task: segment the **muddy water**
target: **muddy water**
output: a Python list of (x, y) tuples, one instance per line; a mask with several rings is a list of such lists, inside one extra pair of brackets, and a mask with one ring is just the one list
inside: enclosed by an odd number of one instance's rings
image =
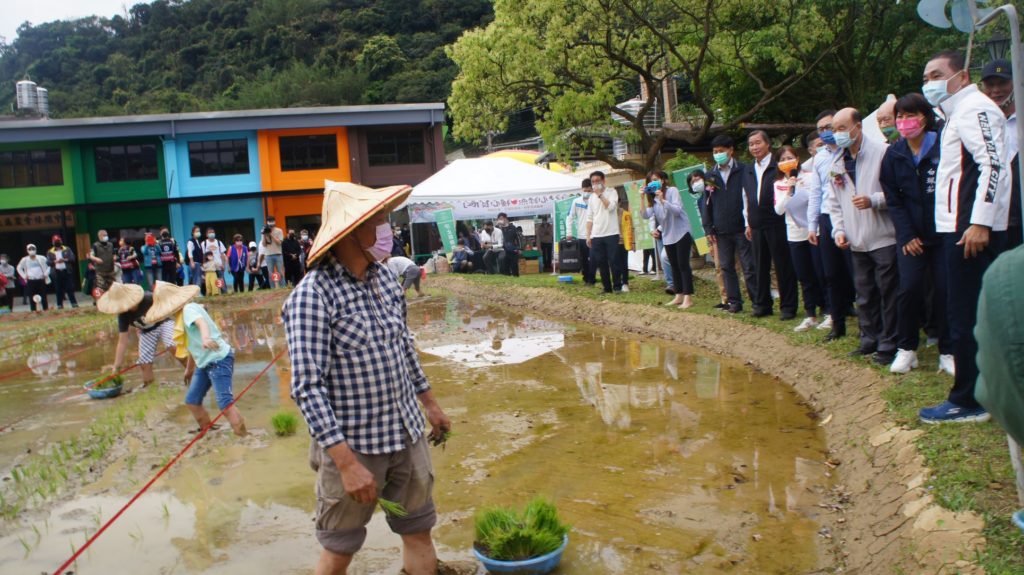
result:
[[(442, 558), (468, 559), (473, 536), (472, 513), (484, 505), (521, 505), (538, 493), (553, 498), (573, 531), (560, 574), (698, 573), (804, 573), (828, 563), (818, 549), (817, 503), (828, 486), (823, 435), (789, 387), (731, 361), (662, 342), (644, 341), (440, 298), (411, 304), (409, 323), (416, 332), (425, 370), (457, 433), (444, 448), (433, 448), (439, 521), (436, 536)], [(296, 411), (288, 395), (290, 381), (286, 356), (255, 384), (239, 405), (254, 434), (238, 441), (225, 428), (209, 435), (116, 522), (78, 562), (76, 573), (310, 573), (319, 549), (312, 535), (313, 477), (306, 464), (308, 437), (303, 429), (294, 437), (278, 438), (268, 431), (270, 416), (280, 410)], [(0, 539), (0, 572), (51, 572), (156, 471), (152, 470), (189, 440), (190, 418), (183, 408), (173, 406), (167, 418), (124, 440), (117, 458), (98, 479), (64, 501), (4, 525)], [(214, 313), (236, 346), (236, 393), (262, 370), (285, 342), (274, 304), (262, 311)], [(400, 566), (399, 543), (377, 512), (353, 573), (396, 574)], [(0, 453), (18, 451), (10, 444), (51, 440), (44, 430), (65, 419), (51, 410), (29, 420), (31, 425), (0, 436)], [(62, 411), (84, 422), (108, 403), (81, 401)], [(45, 385), (34, 375), (0, 382), (0, 393), (22, 398), (17, 386)], [(162, 375), (169, 379), (178, 372), (168, 363)]]

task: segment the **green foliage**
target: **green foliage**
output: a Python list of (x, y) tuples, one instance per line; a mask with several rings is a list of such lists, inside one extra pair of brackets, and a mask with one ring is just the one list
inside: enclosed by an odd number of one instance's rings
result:
[(568, 526), (561, 523), (555, 505), (542, 497), (537, 497), (528, 504), (521, 515), (512, 510), (501, 508), (486, 508), (477, 513), (475, 519), (476, 546), (489, 558), (506, 561), (521, 560), (548, 554), (558, 549), (569, 530)]
[(677, 150), (674, 156), (663, 164), (663, 169), (670, 174), (675, 171), (696, 165), (703, 164), (707, 165), (706, 161), (694, 155), (681, 150)]
[(350, 2), (336, 0), (157, 0), (132, 6), (126, 14), (108, 18), (94, 17), (22, 26), (12, 43), (0, 45), (0, 101), (13, 102), (15, 81), (27, 75), (49, 90), (52, 116), (59, 117), (198, 111), (203, 110), (446, 100), (456, 69), (443, 48), (466, 30), (488, 23), (493, 9), (486, 0), (386, 0), (379, 2)]
[(296, 431), (298, 424), (298, 418), (294, 413), (283, 411), (272, 416), (271, 423), (276, 435), (284, 437), (293, 435)]

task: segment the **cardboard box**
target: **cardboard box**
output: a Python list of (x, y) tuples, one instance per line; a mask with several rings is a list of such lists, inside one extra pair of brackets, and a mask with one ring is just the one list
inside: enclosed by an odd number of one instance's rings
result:
[(537, 259), (531, 260), (519, 259), (519, 274), (534, 274), (539, 273), (539, 263)]

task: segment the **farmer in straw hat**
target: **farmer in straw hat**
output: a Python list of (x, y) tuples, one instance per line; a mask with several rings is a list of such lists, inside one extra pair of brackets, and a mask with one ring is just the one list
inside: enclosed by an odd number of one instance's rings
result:
[(436, 401), (422, 369), (406, 321), (406, 301), (397, 277), (379, 262), (390, 254), (393, 239), (387, 215), (412, 192), (407, 185), (374, 190), (352, 184), (327, 181), (322, 212), (323, 225), (310, 250), (308, 261), (311, 269), (282, 307), (292, 371), (292, 395), (306, 420), (311, 435), (310, 464), (318, 472), (316, 534), (323, 549), (317, 568), (317, 574), (343, 574), (362, 545), (378, 496), (399, 503), (409, 514), (404, 517), (387, 516), (391, 530), (402, 536), (404, 570), (410, 575), (434, 575), (439, 568), (430, 532), (437, 519), (432, 497), (432, 468), (425, 435), (425, 422), (416, 400), (421, 403), (431, 426), (430, 438), (440, 438), (452, 425)]
[(233, 349), (223, 338), (218, 327), (202, 305), (189, 302), (199, 293), (199, 286), (182, 286), (158, 281), (153, 293), (153, 302), (144, 319), (147, 323), (171, 323), (182, 349), (187, 349), (188, 361), (186, 376), (192, 374), (185, 400), (186, 405), (199, 426), (198, 433), (212, 423), (209, 414), (203, 406), (203, 401), (208, 391), (213, 387), (218, 407), (222, 410), (236, 435), (243, 436), (247, 434), (243, 418), (235, 406), (232, 388), (234, 357)]
[[(143, 375), (143, 387), (154, 382), (153, 363), (158, 343), (162, 341), (167, 348), (174, 348), (173, 333), (174, 321), (149, 322), (144, 319), (154, 302), (153, 293), (144, 291), (140, 285), (113, 282), (109, 288), (97, 301), (97, 309), (103, 313), (117, 315), (119, 333), (112, 373), (118, 373), (123, 366), (128, 343), (128, 332), (132, 326), (138, 330), (139, 350), (138, 363), (141, 367)], [(182, 366), (186, 365), (185, 359), (175, 354)]]

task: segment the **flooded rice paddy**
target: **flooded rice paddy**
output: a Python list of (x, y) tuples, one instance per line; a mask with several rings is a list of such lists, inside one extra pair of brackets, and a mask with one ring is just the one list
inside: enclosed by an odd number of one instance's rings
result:
[[(411, 303), (409, 317), (431, 383), (456, 432), (444, 448), (433, 448), (439, 521), (434, 534), (442, 559), (471, 559), (474, 510), (493, 505), (521, 506), (538, 493), (551, 497), (573, 530), (559, 574), (701, 573), (808, 573), (829, 564), (819, 545), (818, 505), (830, 486), (823, 433), (791, 388), (738, 362), (672, 344), (610, 333), (452, 299), (430, 298)], [(287, 355), (277, 361), (238, 404), (253, 434), (239, 441), (227, 427), (211, 432), (114, 523), (79, 560), (73, 571), (81, 575), (116, 573), (310, 573), (320, 550), (313, 536), (313, 479), (306, 460), (309, 439), (304, 427), (293, 437), (278, 438), (270, 430), (270, 417), (282, 409), (298, 413), (290, 397)], [(182, 405), (181, 370), (167, 357), (157, 358), (157, 378), (166, 382), (113, 400), (93, 401), (77, 390), (113, 360), (114, 321), (75, 341), (33, 344), (29, 353), (0, 355), (0, 374), (28, 370), (0, 381), (0, 427), (18, 421), (0, 434), (0, 491), (8, 501), (26, 490), (14, 476), (63, 445), (104, 421), (124, 434), (99, 459), (88, 460), (51, 492), (28, 496), (23, 509), (0, 520), (0, 573), (51, 573), (189, 441), (194, 424)], [(252, 310), (241, 304), (211, 303), (213, 314), (236, 348), (235, 393), (258, 375), (285, 344), (277, 298)], [(399, 543), (378, 511), (352, 573), (396, 575), (401, 566)], [(138, 371), (127, 376), (129, 387), (141, 382)]]

